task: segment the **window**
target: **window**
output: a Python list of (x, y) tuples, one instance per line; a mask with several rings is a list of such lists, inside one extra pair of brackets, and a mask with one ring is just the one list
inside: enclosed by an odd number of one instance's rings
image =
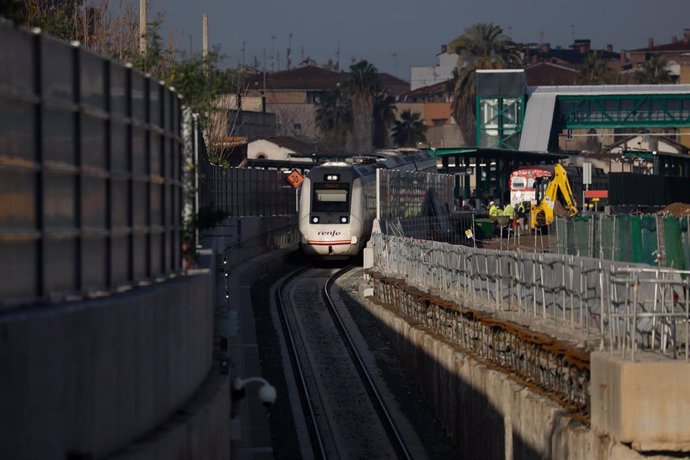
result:
[(526, 184), (525, 182), (525, 178), (519, 177), (514, 177), (512, 180), (512, 188), (516, 190), (520, 190), (524, 189)]
[(349, 212), (349, 183), (316, 183), (314, 187), (312, 206), (312, 212)]

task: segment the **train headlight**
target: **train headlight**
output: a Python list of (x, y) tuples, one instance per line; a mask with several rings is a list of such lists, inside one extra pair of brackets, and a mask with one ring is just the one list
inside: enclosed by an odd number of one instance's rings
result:
[(319, 221), (320, 220), (318, 216), (312, 216), (311, 221), (312, 223), (317, 224)]
[(340, 219), (340, 223), (344, 224), (348, 223), (348, 219), (349, 220), (347, 216), (341, 216)]

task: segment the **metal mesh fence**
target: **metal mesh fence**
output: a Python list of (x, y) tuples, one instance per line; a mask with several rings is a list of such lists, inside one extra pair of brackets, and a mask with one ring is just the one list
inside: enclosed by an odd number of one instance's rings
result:
[(449, 216), (414, 217), (405, 219), (397, 218), (386, 220), (382, 230), (387, 234), (424, 240), (439, 241), (454, 244), (460, 244), (473, 245), (472, 239), (468, 237), (466, 231), (474, 229), (474, 213), (464, 213)]
[(591, 348), (603, 347), (635, 360), (635, 353), (642, 351), (660, 353), (667, 357), (688, 359), (688, 321), (690, 317), (690, 271), (649, 268), (568, 255), (525, 253), (479, 249), (438, 242), (419, 240), (375, 233), (370, 242), (374, 255), (374, 271), (398, 279), (425, 292), (434, 293), (461, 306), (497, 312), (513, 312), (534, 321), (551, 323), (563, 331), (582, 335)]
[(384, 219), (417, 217), (425, 215), (433, 215), (449, 214), (453, 206), (454, 176), (445, 174), (398, 171), (394, 170), (378, 170), (380, 184), (378, 197), (379, 201), (379, 218)]
[(82, 298), (167, 276), (179, 271), (181, 264), (181, 171), (180, 100), (172, 91), (138, 72), (80, 48), (44, 35), (17, 29), (7, 22), (0, 21), (0, 185), (0, 252), (3, 256), (0, 272), (0, 308), (42, 302)]
[(296, 215), (297, 192), (286, 182), (286, 175), (282, 171), (223, 167), (214, 165), (209, 162), (202, 139), (199, 143), (199, 192), (201, 212), (208, 210), (230, 217)]
[(211, 206), (227, 215), (236, 217), (247, 216), (291, 215), (296, 213), (296, 191), (286, 183), (285, 175), (279, 171), (235, 168), (226, 168), (211, 166), (209, 179)]

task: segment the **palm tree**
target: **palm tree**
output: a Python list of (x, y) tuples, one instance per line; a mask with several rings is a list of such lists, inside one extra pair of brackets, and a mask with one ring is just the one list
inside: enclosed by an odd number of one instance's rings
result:
[(318, 128), (324, 135), (326, 144), (329, 149), (340, 150), (345, 150), (346, 136), (351, 131), (353, 122), (351, 103), (349, 98), (341, 88), (338, 86), (328, 91), (324, 91), (316, 104), (315, 120)]
[(374, 99), (376, 95), (381, 92), (381, 85), (376, 68), (365, 60), (361, 60), (351, 66), (347, 86), (352, 102), (353, 125), (352, 140), (352, 147), (355, 152), (364, 152), (372, 149), (373, 139), (373, 115)]
[(397, 120), (393, 129), (393, 137), (394, 141), (398, 147), (415, 147), (419, 143), (426, 143), (427, 141), (425, 133), (426, 133), (427, 128), (421, 120), (421, 116), (417, 113), (413, 113), (409, 110), (406, 110), (401, 113), (401, 120)]
[(671, 73), (667, 68), (667, 63), (664, 58), (654, 55), (650, 59), (645, 61), (639, 70), (635, 72), (635, 81), (639, 84), (664, 84), (673, 82)]
[(517, 45), (508, 37), (504, 35), (501, 27), (490, 23), (477, 23), (465, 29), (463, 34), (451, 41), (448, 46), (449, 51), (459, 54), (452, 106), (453, 115), (461, 130), (466, 144), (475, 145), (475, 100), (476, 96), (475, 71), (479, 69), (517, 68), (520, 64), (521, 58)]
[(598, 54), (596, 51), (588, 54), (584, 61), (583, 66), (576, 80), (576, 83), (582, 85), (589, 85), (612, 84), (617, 82), (617, 76), (614, 70), (608, 66), (605, 60), (600, 59)]
[(373, 144), (375, 148), (383, 148), (388, 147), (389, 141), (389, 127), (395, 123), (395, 113), (398, 109), (395, 105), (395, 98), (391, 96), (385, 90), (376, 95), (374, 99), (373, 112), (374, 125)]

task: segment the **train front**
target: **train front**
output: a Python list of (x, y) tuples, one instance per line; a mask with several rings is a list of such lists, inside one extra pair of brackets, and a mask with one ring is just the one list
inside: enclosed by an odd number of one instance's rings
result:
[(311, 170), (303, 182), (300, 198), (299, 223), (301, 247), (307, 255), (332, 259), (344, 259), (357, 255), (360, 249), (362, 223), (356, 212), (358, 199), (353, 186), (356, 178), (355, 170), (347, 163), (327, 163)]

